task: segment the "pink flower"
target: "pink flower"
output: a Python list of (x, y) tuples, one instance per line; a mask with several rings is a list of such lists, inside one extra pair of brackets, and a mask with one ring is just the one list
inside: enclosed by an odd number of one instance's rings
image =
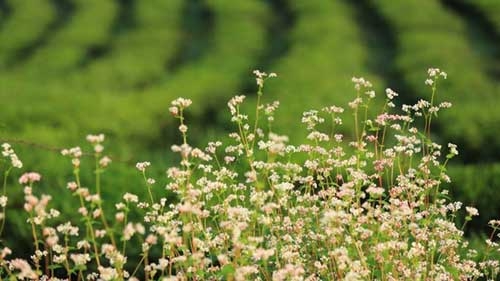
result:
[(34, 172), (27, 172), (29, 173), (24, 173), (19, 179), (19, 183), (22, 184), (32, 183), (40, 181), (41, 177), (42, 176), (38, 173)]

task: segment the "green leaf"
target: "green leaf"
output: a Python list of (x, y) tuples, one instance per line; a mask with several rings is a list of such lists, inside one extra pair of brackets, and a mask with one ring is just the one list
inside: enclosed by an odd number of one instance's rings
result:
[(231, 276), (235, 273), (235, 269), (232, 264), (225, 264), (227, 265), (223, 266), (220, 272), (220, 275), (227, 278), (227, 277)]

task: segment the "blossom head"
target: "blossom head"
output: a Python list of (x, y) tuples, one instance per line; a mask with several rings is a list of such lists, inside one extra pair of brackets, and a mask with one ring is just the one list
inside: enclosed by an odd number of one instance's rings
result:
[(37, 182), (41, 180), (41, 176), (39, 173), (33, 172), (27, 172), (29, 173), (24, 173), (19, 179), (19, 183), (22, 184), (31, 184), (35, 182)]

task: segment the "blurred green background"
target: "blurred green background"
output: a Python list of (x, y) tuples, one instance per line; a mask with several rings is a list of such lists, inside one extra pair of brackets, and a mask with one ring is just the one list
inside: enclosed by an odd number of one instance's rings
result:
[[(40, 171), (44, 177), (40, 190), (54, 194), (54, 204), (67, 213), (74, 212), (66, 184), (71, 178), (71, 164), (57, 152), (60, 148), (83, 145), (86, 134), (103, 132), (107, 137), (105, 150), (115, 160), (104, 179), (104, 196), (112, 207), (125, 191), (144, 195), (146, 191), (140, 176), (133, 168), (137, 161), (150, 160), (158, 183), (156, 193), (161, 195), (165, 181), (164, 171), (167, 166), (177, 160), (169, 150), (171, 144), (180, 142), (175, 121), (167, 114), (170, 101), (179, 96), (193, 99), (193, 106), (188, 111), (189, 137), (192, 144), (202, 146), (209, 140), (223, 135), (230, 127), (226, 103), (232, 95), (246, 94), (250, 102), (255, 99), (254, 69), (279, 73), (279, 78), (267, 83), (264, 99), (268, 102), (278, 99), (281, 103), (275, 127), (277, 132), (290, 135), (296, 144), (304, 138), (305, 130), (300, 124), (301, 113), (306, 110), (334, 104), (343, 106), (354, 97), (351, 76), (363, 76), (375, 84), (379, 97), (387, 86), (400, 93), (400, 103), (409, 103), (431, 96), (424, 83), (427, 67), (439, 67), (449, 74), (448, 80), (440, 85), (438, 99), (452, 102), (454, 106), (441, 114), (434, 129), (435, 140), (440, 143), (453, 142), (459, 144), (460, 154), (449, 170), (453, 180), (449, 187), (453, 198), (477, 207), (482, 215), (471, 224), (473, 232), (484, 233), (488, 219), (500, 217), (500, 111), (500, 0), (141, 0), (0, 0), (0, 142), (9, 141), (25, 164), (24, 170)], [(14, 210), (23, 208), (22, 188), (12, 178), (8, 185), (9, 209), (5, 240), (17, 237), (21, 248), (30, 243), (23, 214)], [(92, 167), (82, 171), (86, 185), (92, 185)]]

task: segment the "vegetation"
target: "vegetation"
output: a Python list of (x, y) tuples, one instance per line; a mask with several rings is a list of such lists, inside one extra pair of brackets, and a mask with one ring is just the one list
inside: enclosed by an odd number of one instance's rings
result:
[[(80, 219), (58, 222), (61, 212), (51, 206), (51, 195), (37, 193), (37, 185), (43, 177), (37, 172), (26, 172), (19, 177), (18, 183), (24, 187), (24, 209), (27, 215), (35, 248), (28, 260), (20, 258), (7, 246), (0, 249), (0, 276), (11, 279), (126, 280), (295, 280), (341, 279), (346, 280), (461, 280), (496, 279), (500, 270), (499, 260), (490, 254), (499, 250), (500, 220), (490, 220), (491, 234), (481, 255), (463, 237), (465, 224), (479, 214), (477, 208), (466, 206), (463, 226), (456, 225), (455, 220), (461, 210), (462, 202), (448, 201), (448, 191), (442, 186), (451, 180), (446, 173), (447, 163), (459, 153), (455, 144), (450, 143), (444, 148), (432, 140), (431, 127), (438, 112), (451, 106), (446, 102), (435, 103), (438, 82), (446, 78), (448, 74), (432, 67), (426, 82), (431, 92), (431, 102), (420, 100), (414, 105), (403, 105), (400, 110), (395, 110), (398, 94), (388, 88), (383, 108), (376, 114), (363, 114), (375, 96), (371, 83), (363, 78), (352, 78), (356, 95), (346, 109), (333, 105), (304, 112), (302, 122), (308, 132), (305, 144), (289, 145), (287, 136), (276, 134), (272, 129), (277, 103), (264, 104), (264, 85), (275, 73), (268, 74), (255, 70), (258, 96), (254, 121), (242, 109), (244, 95), (234, 96), (227, 103), (235, 129), (226, 145), (216, 140), (203, 149), (193, 147), (188, 143), (189, 128), (186, 114), (193, 101), (183, 98), (174, 99), (168, 111), (178, 121), (182, 142), (171, 147), (180, 157), (179, 165), (168, 168), (166, 190), (176, 194), (177, 200), (173, 202), (163, 194), (156, 198), (151, 189), (157, 189), (157, 180), (149, 175), (150, 162), (138, 162), (136, 166), (148, 196), (140, 197), (129, 191), (112, 201), (103, 198), (101, 177), (112, 161), (104, 152), (104, 135), (87, 135), (95, 159), (93, 184), (82, 182), (80, 175), (83, 152), (79, 146), (60, 151), (71, 160), (74, 175), (67, 183), (67, 192), (72, 193)], [(22, 168), (23, 164), (9, 144), (3, 143), (2, 154), (5, 164), (3, 191), (0, 201), (4, 217), (8, 201), (6, 180), (11, 170)], [(337, 130), (345, 110), (354, 115), (354, 139), (349, 139)], [(331, 120), (330, 129), (323, 131), (318, 127), (327, 120)], [(130, 253), (141, 248), (141, 259), (137, 261)], [(104, 204), (113, 204), (116, 208), (109, 213)], [(296, 160), (295, 154), (303, 155), (307, 160)]]
[[(481, 216), (471, 223), (470, 231), (483, 235), (488, 221), (498, 216), (496, 188), (500, 155), (498, 100), (499, 91), (498, 6), (494, 1), (447, 0), (409, 1), (338, 0), (326, 1), (258, 0), (240, 1), (218, 0), (107, 0), (103, 1), (63, 0), (0, 0), (0, 99), (4, 100), (0, 121), (0, 141), (14, 144), (27, 169), (38, 169), (45, 176), (38, 189), (48, 193), (52, 188), (62, 192), (52, 203), (65, 214), (74, 214), (70, 194), (63, 191), (70, 172), (62, 173), (66, 164), (57, 153), (65, 146), (77, 144), (88, 133), (103, 132), (111, 145), (107, 150), (114, 163), (106, 172), (114, 189), (103, 190), (103, 198), (113, 198), (142, 184), (127, 167), (148, 158), (152, 163), (150, 173), (159, 175), (164, 172), (161, 167), (174, 164), (175, 158), (164, 149), (179, 141), (174, 121), (165, 119), (166, 103), (180, 95), (194, 100), (187, 117), (194, 121), (190, 126), (190, 144), (201, 147), (210, 139), (223, 139), (231, 128), (227, 112), (220, 110), (220, 105), (236, 94), (246, 94), (250, 104), (257, 102), (249, 76), (250, 70), (261, 67), (278, 72), (283, 78), (269, 84), (267, 99), (278, 100), (285, 105), (276, 115), (272, 130), (287, 133), (294, 145), (306, 141), (304, 130), (296, 125), (304, 110), (332, 103), (344, 104), (350, 100), (350, 79), (353, 74), (363, 75), (374, 82), (377, 95), (384, 94), (384, 87), (391, 87), (406, 104), (415, 104), (421, 97), (430, 98), (422, 70), (433, 64), (447, 70), (453, 79), (439, 82), (441, 90), (455, 107), (439, 115), (432, 138), (439, 142), (456, 142), (461, 151), (448, 171), (454, 180), (450, 186), (451, 197), (481, 210)], [(6, 235), (20, 238), (17, 252), (25, 251), (30, 237), (20, 230), (24, 227), (23, 194), (17, 193), (10, 197), (14, 207), (8, 216)], [(345, 116), (343, 125), (336, 128), (348, 138), (355, 139), (354, 116)], [(93, 180), (93, 170), (82, 168), (82, 181)], [(242, 107), (253, 119), (255, 111), (244, 103)], [(372, 109), (382, 105), (382, 101), (373, 100)], [(145, 189), (136, 192), (140, 197), (149, 195)], [(476, 181), (470, 175), (480, 175)], [(84, 156), (82, 162), (92, 160)]]
[(54, 20), (56, 13), (53, 7), (48, 0), (36, 1), (36, 3), (32, 3), (28, 0), (17, 1), (13, 0), (7, 2), (10, 11), (9, 16), (2, 25), (0, 31), (0, 71), (5, 71), (12, 62), (18, 59), (20, 55), (23, 55), (36, 45), (38, 41), (43, 40), (46, 31)]

